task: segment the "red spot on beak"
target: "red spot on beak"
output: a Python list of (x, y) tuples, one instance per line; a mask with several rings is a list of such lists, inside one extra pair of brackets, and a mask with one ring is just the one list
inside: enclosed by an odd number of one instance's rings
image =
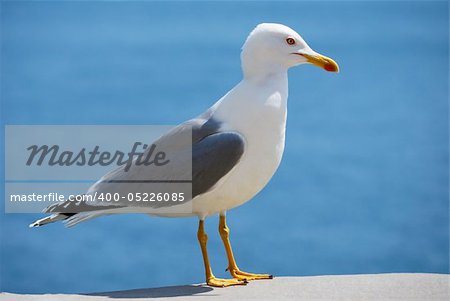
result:
[(327, 71), (334, 72), (338, 71), (337, 66), (335, 64), (327, 63), (324, 65), (324, 69)]

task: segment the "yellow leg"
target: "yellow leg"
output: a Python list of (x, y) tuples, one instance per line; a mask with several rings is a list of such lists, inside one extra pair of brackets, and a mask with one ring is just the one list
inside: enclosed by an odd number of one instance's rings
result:
[(204, 230), (204, 221), (200, 219), (199, 223), (198, 234), (198, 238), (200, 245), (203, 257), (205, 269), (206, 279), (206, 283), (210, 286), (219, 287), (223, 287), (235, 285), (246, 285), (247, 281), (239, 279), (223, 279), (217, 278), (213, 275), (208, 256), (207, 248), (206, 244), (208, 238)]
[(256, 274), (244, 272), (239, 269), (235, 261), (233, 253), (229, 239), (229, 229), (226, 224), (226, 219), (225, 215), (220, 215), (219, 226), (219, 232), (224, 244), (225, 249), (227, 254), (229, 264), (228, 269), (233, 278), (243, 280), (271, 279), (274, 277), (268, 274)]

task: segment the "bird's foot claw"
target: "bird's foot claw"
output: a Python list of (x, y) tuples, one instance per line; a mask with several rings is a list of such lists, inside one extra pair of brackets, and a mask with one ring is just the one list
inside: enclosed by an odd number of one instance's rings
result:
[(209, 279), (207, 279), (207, 285), (214, 287), (225, 287), (237, 285), (245, 285), (249, 282), (247, 280), (243, 279), (234, 278), (230, 279), (222, 279), (213, 277)]
[(234, 279), (245, 280), (249, 281), (252, 280), (271, 279), (273, 278), (273, 276), (269, 274), (259, 274), (249, 273), (241, 271), (238, 269), (230, 269), (230, 272), (232, 276)]

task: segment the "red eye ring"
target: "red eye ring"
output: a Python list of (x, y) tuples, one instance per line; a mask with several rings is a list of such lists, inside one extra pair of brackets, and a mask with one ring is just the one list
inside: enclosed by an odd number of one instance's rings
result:
[(289, 45), (295, 45), (296, 43), (294, 38), (290, 37), (289, 36), (286, 40), (286, 43)]

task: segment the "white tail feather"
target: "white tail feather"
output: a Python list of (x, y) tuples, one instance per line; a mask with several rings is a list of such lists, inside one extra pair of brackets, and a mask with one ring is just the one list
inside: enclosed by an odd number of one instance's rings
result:
[(68, 216), (61, 214), (53, 214), (51, 215), (38, 220), (28, 226), (31, 227), (37, 227), (42, 226), (46, 224), (55, 222), (60, 220), (64, 220), (68, 218)]

